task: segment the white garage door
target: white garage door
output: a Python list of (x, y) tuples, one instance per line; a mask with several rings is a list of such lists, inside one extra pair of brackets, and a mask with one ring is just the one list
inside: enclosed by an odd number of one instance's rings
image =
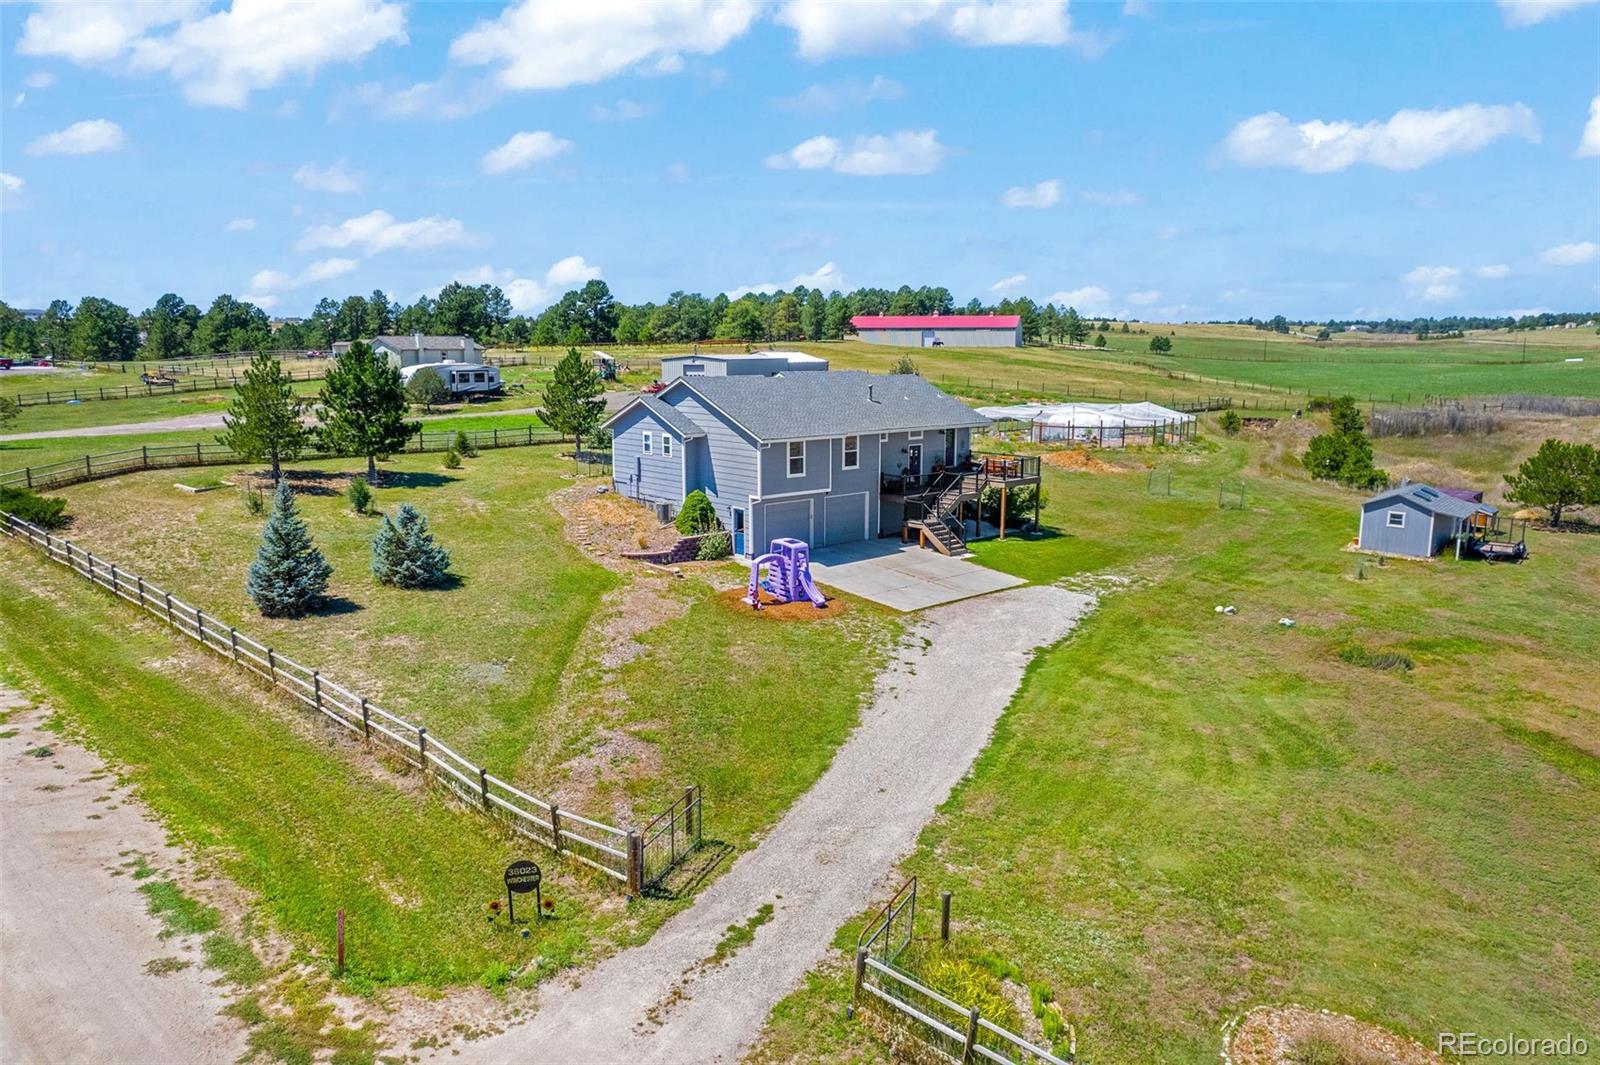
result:
[[(764, 508), (765, 522), (765, 536), (768, 541), (778, 538), (793, 538), (811, 543), (812, 539), (811, 513), (812, 503), (811, 499), (801, 499), (766, 504)], [(766, 543), (760, 545), (763, 552), (766, 548)]]
[(866, 518), (867, 492), (824, 497), (823, 507), (824, 511), (822, 544), (829, 545), (856, 542), (866, 538)]

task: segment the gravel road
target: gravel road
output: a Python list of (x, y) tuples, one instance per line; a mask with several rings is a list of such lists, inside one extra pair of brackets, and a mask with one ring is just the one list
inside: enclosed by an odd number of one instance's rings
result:
[[(57, 1062), (232, 1063), (246, 1050), (242, 1025), (218, 1014), (225, 1001), (212, 973), (202, 967), (195, 943), (157, 937), (160, 929), (131, 877), (109, 875), (138, 852), (158, 867), (169, 867), (178, 854), (165, 845), (163, 830), (107, 776), (93, 781), (83, 778), (106, 767), (96, 756), (61, 742), (57, 734), (39, 728), (45, 712), (29, 708), (11, 691), (0, 686), (0, 708), (17, 710), (6, 726), (18, 734), (0, 741), (0, 1014), (0, 1061), (44, 1065)], [(147, 974), (145, 964), (162, 957), (178, 957), (192, 964), (168, 975)], [(43, 758), (24, 753), (45, 746), (54, 752)]]
[[(886, 876), (971, 765), (1018, 686), (1035, 649), (1061, 640), (1093, 605), (1093, 598), (1050, 586), (1027, 586), (928, 610), (914, 623), (894, 665), (880, 677), (873, 703), (819, 781), (795, 803), (764, 840), (642, 946), (616, 954), (582, 977), (580, 983), (549, 988), (531, 1022), (488, 1040), (442, 1048), (436, 1059), (465, 1062), (735, 1062), (756, 1039), (773, 1007), (825, 955), (840, 924), (886, 894)], [(774, 918), (756, 931), (753, 942), (719, 965), (707, 962), (729, 925), (745, 923), (765, 903), (775, 904)], [(715, 796), (708, 816), (715, 827)]]

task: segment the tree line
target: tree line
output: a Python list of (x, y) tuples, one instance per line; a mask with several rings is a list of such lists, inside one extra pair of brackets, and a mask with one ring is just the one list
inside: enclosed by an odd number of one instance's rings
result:
[(1600, 321), (1600, 311), (1584, 312), (1546, 312), (1516, 316), (1466, 316), (1420, 317), (1408, 319), (1389, 318), (1384, 320), (1330, 319), (1325, 322), (1292, 322), (1280, 314), (1266, 320), (1248, 317), (1226, 322), (1213, 322), (1208, 324), (1229, 324), (1248, 325), (1263, 331), (1289, 333), (1292, 327), (1302, 329), (1317, 329), (1332, 334), (1348, 331), (1357, 326), (1374, 333), (1399, 334), (1414, 334), (1420, 338), (1460, 336), (1466, 331), (1504, 330), (1508, 331), (1531, 330), (1564, 325), (1584, 326)]
[(334, 343), (390, 334), (468, 335), (485, 346), (682, 343), (716, 340), (763, 342), (839, 340), (853, 332), (849, 320), (858, 315), (1002, 314), (1019, 316), (1024, 342), (1086, 343), (1093, 324), (1074, 309), (1023, 297), (987, 303), (975, 298), (959, 306), (945, 287), (860, 288), (847, 293), (803, 286), (787, 291), (747, 293), (736, 299), (677, 291), (660, 303), (625, 304), (615, 299), (605, 281), (591, 280), (535, 315), (517, 315), (500, 286), (450, 283), (437, 294), (403, 306), (382, 291), (318, 300), (309, 317), (274, 319), (259, 307), (228, 294), (217, 296), (205, 310), (170, 292), (139, 314), (102, 297), (85, 297), (76, 305), (58, 298), (37, 319), (0, 302), (0, 351), (86, 360), (168, 359), (248, 350), (325, 350)]

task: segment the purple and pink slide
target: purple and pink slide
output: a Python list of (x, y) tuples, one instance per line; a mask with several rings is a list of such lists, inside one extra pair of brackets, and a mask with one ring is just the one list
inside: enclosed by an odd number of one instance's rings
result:
[[(756, 609), (761, 607), (759, 592), (764, 591), (779, 603), (797, 602), (802, 598), (809, 599), (816, 608), (824, 608), (827, 601), (812, 579), (809, 566), (809, 547), (806, 542), (788, 538), (778, 538), (771, 541), (768, 552), (752, 560), (748, 593), (744, 600)], [(759, 572), (766, 566), (767, 574), (763, 580)]]

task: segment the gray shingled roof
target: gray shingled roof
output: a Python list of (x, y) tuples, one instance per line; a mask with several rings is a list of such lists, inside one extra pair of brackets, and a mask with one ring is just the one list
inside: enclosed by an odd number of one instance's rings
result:
[(782, 376), (697, 376), (674, 381), (668, 391), (688, 387), (763, 442), (877, 432), (958, 428), (986, 428), (990, 421), (917, 375), (876, 375), (861, 371), (798, 372)]
[(669, 428), (680, 434), (685, 439), (704, 437), (704, 431), (698, 424), (672, 406), (660, 400), (654, 395), (640, 395), (626, 405), (604, 423), (602, 428), (608, 428), (625, 414), (637, 407), (641, 407), (648, 411)]
[[(469, 338), (457, 335), (422, 335), (420, 339), (424, 348), (439, 350), (464, 350)], [(373, 338), (372, 343), (382, 343), (393, 350), (417, 350), (417, 335), (380, 335)]]
[(1497, 513), (1497, 508), (1487, 504), (1470, 502), (1449, 495), (1426, 484), (1414, 483), (1386, 490), (1367, 500), (1364, 506), (1395, 498), (1406, 498), (1425, 510), (1463, 519), (1479, 512)]

